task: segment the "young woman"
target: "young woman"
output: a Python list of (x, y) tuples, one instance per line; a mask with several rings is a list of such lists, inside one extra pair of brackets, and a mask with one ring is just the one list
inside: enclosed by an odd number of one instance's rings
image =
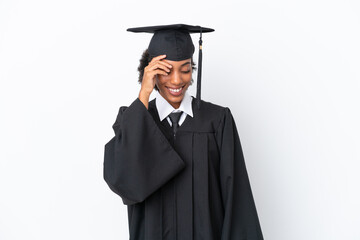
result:
[[(121, 106), (113, 127), (115, 135), (105, 146), (104, 171), (104, 178), (111, 190), (119, 195), (128, 208), (128, 218), (130, 239), (163, 240), (263, 240), (262, 233), (248, 177), (240, 141), (234, 119), (229, 108), (217, 105), (200, 99), (200, 93), (196, 98), (189, 95), (187, 91), (192, 82), (192, 74), (194, 67), (192, 58), (194, 47), (189, 33), (214, 31), (212, 29), (181, 24), (129, 29), (134, 32), (150, 32), (154, 34), (148, 48), (143, 54), (139, 68), (139, 80), (141, 87), (138, 97), (128, 106)], [(155, 88), (158, 96), (149, 102), (150, 95)]]

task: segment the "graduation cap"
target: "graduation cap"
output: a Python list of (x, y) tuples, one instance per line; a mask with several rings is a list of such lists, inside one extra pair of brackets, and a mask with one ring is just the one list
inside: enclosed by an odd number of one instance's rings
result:
[(199, 26), (195, 26), (183, 24), (173, 24), (171, 25), (163, 25), (143, 27), (132, 28), (128, 28), (127, 31), (138, 33), (139, 32), (152, 33), (154, 34), (151, 40), (149, 45), (148, 50), (150, 57), (154, 57), (159, 55), (166, 54), (166, 59), (176, 61), (180, 61), (186, 59), (191, 58), (194, 52), (195, 48), (189, 33), (200, 33), (199, 44), (198, 68), (197, 85), (197, 91), (196, 95), (198, 108), (200, 108), (201, 96), (201, 81), (202, 59), (202, 33), (212, 32), (215, 30), (213, 29)]

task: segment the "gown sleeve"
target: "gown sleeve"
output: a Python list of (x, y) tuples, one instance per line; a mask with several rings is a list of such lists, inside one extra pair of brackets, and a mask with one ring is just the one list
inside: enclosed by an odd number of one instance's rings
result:
[(217, 142), (219, 143), (220, 157), (220, 177), (221, 191), (224, 209), (224, 217), (221, 240), (263, 240), (263, 237), (257, 212), (254, 201), (246, 168), (241, 145), (235, 122), (230, 110), (227, 106), (225, 112), (222, 118), (216, 133)]
[(185, 167), (185, 163), (173, 148), (161, 131), (150, 113), (138, 97), (129, 107), (121, 106), (113, 127), (115, 135), (109, 142), (105, 144), (103, 176), (110, 189), (122, 198), (124, 205), (130, 205), (144, 201), (149, 196), (166, 183)]

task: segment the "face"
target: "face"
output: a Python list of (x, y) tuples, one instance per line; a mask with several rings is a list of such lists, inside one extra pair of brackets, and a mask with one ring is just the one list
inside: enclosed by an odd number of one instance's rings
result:
[(158, 74), (156, 78), (156, 84), (162, 97), (165, 99), (176, 109), (179, 107), (184, 96), (184, 95), (191, 83), (192, 77), (192, 73), (191, 58), (185, 60), (179, 61), (173, 61), (165, 59), (161, 60), (169, 63), (172, 67), (167, 75), (162, 75)]

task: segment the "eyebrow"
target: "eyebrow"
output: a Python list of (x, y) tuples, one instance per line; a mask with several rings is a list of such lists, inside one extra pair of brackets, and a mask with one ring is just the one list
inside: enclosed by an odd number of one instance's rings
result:
[(191, 63), (190, 61), (186, 62), (185, 63), (181, 65), (181, 67)]

